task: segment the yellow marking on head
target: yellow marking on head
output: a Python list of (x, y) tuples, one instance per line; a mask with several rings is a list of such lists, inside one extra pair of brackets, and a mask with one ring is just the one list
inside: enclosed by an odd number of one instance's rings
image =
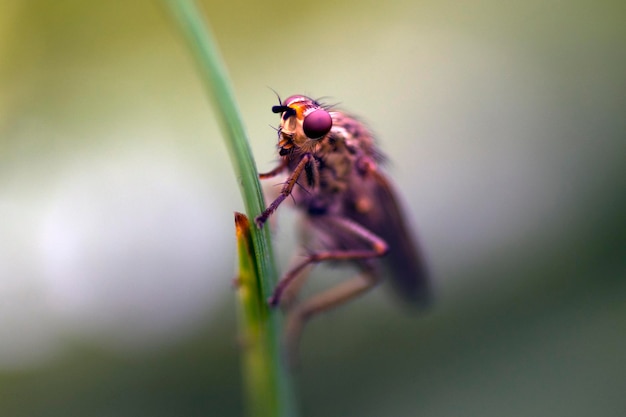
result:
[(297, 119), (299, 120), (303, 120), (304, 118), (305, 112), (309, 106), (306, 102), (296, 102), (288, 106), (295, 110)]

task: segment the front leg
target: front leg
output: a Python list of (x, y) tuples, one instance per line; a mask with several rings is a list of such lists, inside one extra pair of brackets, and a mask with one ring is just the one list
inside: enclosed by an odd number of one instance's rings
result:
[(288, 162), (286, 158), (282, 158), (278, 166), (270, 171), (265, 173), (259, 173), (259, 179), (265, 179), (272, 178), (280, 174), (280, 173), (286, 169), (287, 165)]
[(291, 194), (292, 190), (295, 185), (297, 180), (307, 165), (307, 164), (311, 162), (313, 158), (311, 154), (307, 153), (302, 156), (302, 158), (292, 173), (289, 177), (281, 190), (280, 194), (260, 215), (255, 218), (255, 222), (258, 228), (262, 228), (262, 227), (269, 217), (287, 197)]

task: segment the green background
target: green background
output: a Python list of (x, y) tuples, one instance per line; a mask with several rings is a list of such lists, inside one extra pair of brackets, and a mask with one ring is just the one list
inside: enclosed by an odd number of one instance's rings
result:
[[(626, 6), (623, 2), (371, 1), (270, 2), (266, 1), (203, 2), (229, 70), (261, 172), (274, 166), (276, 141), (273, 88), (284, 97), (300, 93), (321, 97), (359, 115), (376, 133), (408, 215), (431, 263), (438, 298), (428, 315), (407, 314), (385, 287), (311, 323), (302, 340), (302, 364), (296, 377), (302, 416), (621, 416), (626, 414), (626, 102)], [(0, 416), (237, 416), (243, 413), (232, 279), (236, 271), (233, 211), (243, 208), (224, 146), (189, 52), (159, 2), (1, 1), (0, 8)], [(279, 264), (283, 272), (294, 251), (296, 215), (281, 207), (275, 241)], [(313, 276), (309, 292), (332, 284), (354, 271), (320, 267)]]

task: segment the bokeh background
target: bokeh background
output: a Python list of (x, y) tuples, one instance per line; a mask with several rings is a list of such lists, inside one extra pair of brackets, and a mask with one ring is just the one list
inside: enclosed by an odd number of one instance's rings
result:
[[(622, 1), (312, 1), (203, 1), (228, 66), (260, 171), (274, 166), (277, 118), (269, 109), (277, 102), (271, 87), (284, 97), (297, 93), (328, 97), (368, 121), (390, 161), (388, 171), (402, 193), (406, 213), (429, 256), (438, 299), (428, 315), (406, 314), (386, 286), (311, 323), (302, 342), (302, 367), (296, 375), (302, 416), (626, 416), (626, 4)], [(243, 414), (234, 299), (230, 284), (235, 273), (233, 212), (243, 207), (216, 121), (188, 51), (159, 2), (11, 1), (0, 1), (0, 416), (238, 416)], [(293, 252), (295, 214), (282, 208), (275, 241), (279, 264), (284, 267)], [(312, 278), (312, 290), (327, 286), (353, 272), (319, 268)]]

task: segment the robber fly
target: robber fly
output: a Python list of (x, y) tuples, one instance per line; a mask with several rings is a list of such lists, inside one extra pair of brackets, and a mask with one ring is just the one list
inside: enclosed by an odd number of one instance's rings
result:
[(302, 283), (305, 273), (312, 265), (327, 261), (356, 263), (359, 275), (289, 308), (287, 327), (288, 344), (292, 350), (305, 322), (314, 315), (349, 301), (375, 286), (383, 276), (383, 266), (389, 270), (395, 288), (404, 299), (415, 305), (425, 305), (429, 298), (429, 287), (426, 267), (420, 251), (410, 233), (390, 182), (381, 171), (382, 156), (376, 147), (373, 136), (363, 123), (352, 116), (324, 105), (306, 96), (294, 95), (272, 107), (272, 111), (281, 115), (278, 137), (279, 165), (271, 171), (260, 175), (261, 179), (273, 178), (285, 171), (289, 174), (278, 196), (254, 221), (260, 229), (284, 200), (292, 196), (296, 206), (304, 215), (302, 226), (309, 236), (304, 244), (308, 253), (281, 277), (268, 302), (273, 306), (288, 305)]

